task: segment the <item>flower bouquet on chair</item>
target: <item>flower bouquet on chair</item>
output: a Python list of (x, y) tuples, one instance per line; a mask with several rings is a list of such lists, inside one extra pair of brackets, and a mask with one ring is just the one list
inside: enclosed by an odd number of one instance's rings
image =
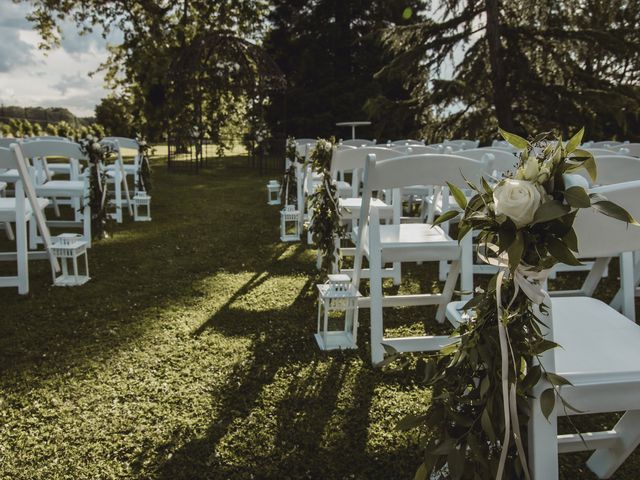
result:
[[(525, 442), (528, 417), (528, 394), (541, 378), (551, 386), (541, 394), (542, 412), (548, 416), (558, 398), (567, 409), (572, 409), (558, 393), (558, 389), (566, 380), (544, 369), (539, 360), (541, 353), (558, 346), (546, 339), (536, 309), (544, 309), (544, 286), (548, 272), (556, 263), (579, 264), (574, 254), (579, 249), (573, 223), (579, 209), (592, 208), (623, 222), (637, 223), (625, 210), (600, 195), (588, 193), (588, 177), (595, 182), (596, 164), (591, 154), (579, 148), (584, 132), (583, 128), (567, 142), (552, 133), (543, 133), (530, 140), (501, 130), (502, 137), (520, 151), (517, 170), (491, 182), (481, 179), (481, 185), (467, 182), (474, 194), (470, 201), (459, 188), (452, 184), (448, 187), (462, 211), (457, 238), (461, 239), (471, 231), (477, 232), (478, 257), (497, 267), (497, 272), (491, 279), (486, 290), (477, 289), (476, 294), (460, 311), (455, 334), (457, 341), (424, 361), (427, 382), (433, 389), (432, 400), (425, 415), (406, 417), (397, 427), (402, 429), (421, 428), (424, 434), (425, 456), (415, 478), (425, 478), (445, 470), (452, 479), (529, 478)], [(434, 225), (458, 217), (460, 211), (443, 212)]]

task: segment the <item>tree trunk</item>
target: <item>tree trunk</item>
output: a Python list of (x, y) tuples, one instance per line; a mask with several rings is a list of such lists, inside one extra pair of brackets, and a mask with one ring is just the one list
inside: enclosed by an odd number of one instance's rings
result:
[(486, 33), (489, 49), (489, 57), (491, 69), (491, 78), (493, 89), (494, 105), (498, 122), (500, 127), (508, 131), (513, 132), (515, 127), (511, 107), (511, 96), (507, 84), (507, 79), (504, 64), (504, 52), (501, 44), (499, 12), (500, 14), (500, 0), (485, 0), (486, 16)]

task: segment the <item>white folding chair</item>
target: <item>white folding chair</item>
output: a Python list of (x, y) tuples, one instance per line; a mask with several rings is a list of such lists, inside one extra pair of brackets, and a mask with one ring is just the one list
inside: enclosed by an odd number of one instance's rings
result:
[(347, 139), (349, 140), (344, 140), (340, 142), (341, 145), (350, 146), (360, 147), (367, 146), (371, 146), (376, 145), (376, 141), (374, 140), (360, 139)]
[[(560, 394), (570, 405), (584, 414), (625, 411), (624, 414), (611, 431), (557, 435), (557, 417), (578, 414), (573, 410), (563, 408), (560, 401), (556, 401), (556, 407), (547, 421), (542, 412), (540, 402), (541, 393), (551, 386), (541, 381), (533, 391), (529, 432), (530, 463), (534, 480), (552, 480), (558, 478), (558, 454), (586, 450), (594, 450), (586, 465), (600, 478), (609, 478), (640, 443), (640, 326), (599, 300), (586, 297), (547, 298), (548, 317), (539, 313), (544, 324), (550, 326), (546, 338), (562, 346), (544, 353), (542, 362), (546, 370), (566, 378), (572, 384), (560, 386)], [(600, 257), (620, 255), (624, 258), (631, 252), (640, 248), (640, 227), (626, 226), (620, 222), (588, 210), (580, 210), (574, 223), (582, 255)], [(626, 207), (632, 206), (631, 213), (638, 213), (637, 197), (640, 192), (640, 181), (612, 186), (602, 192), (612, 201), (636, 199), (632, 205), (621, 203)], [(627, 288), (633, 287), (631, 278), (624, 272), (622, 276)]]
[[(51, 249), (52, 243), (42, 210), (49, 204), (47, 199), (37, 198), (29, 166), (21, 154), (17, 145), (13, 143), (9, 149), (0, 147), (0, 169), (15, 170), (18, 175), (13, 179), (14, 187), (14, 198), (8, 198), (4, 197), (0, 198), (0, 222), (15, 223), (15, 230), (16, 252), (0, 252), (0, 261), (15, 261), (17, 265), (17, 275), (0, 277), (0, 287), (18, 287), (18, 294), (27, 294), (29, 290), (29, 282), (28, 263), (29, 259), (49, 258), (54, 274), (59, 271), (59, 265), (56, 258), (52, 254)], [(27, 225), (34, 222), (42, 237), (46, 250), (37, 252), (28, 250), (27, 233)]]
[[(360, 213), (353, 282), (359, 288), (363, 256), (368, 257), (370, 272), (370, 297), (363, 297), (358, 305), (371, 308), (371, 354), (374, 365), (380, 363), (384, 356), (383, 342), (401, 352), (438, 350), (449, 342), (448, 337), (427, 336), (398, 338), (384, 338), (383, 307), (400, 306), (438, 305), (436, 320), (444, 321), (445, 308), (453, 295), (456, 282), (462, 267), (461, 289), (468, 291), (473, 290), (471, 238), (469, 234), (460, 242), (449, 237), (442, 228), (422, 223), (401, 224), (396, 215), (392, 224), (381, 225), (379, 210), (371, 205), (372, 192), (387, 189), (400, 189), (414, 184), (417, 179), (424, 179), (425, 183), (442, 187), (448, 181), (457, 185), (466, 185), (462, 174), (468, 178), (479, 178), (483, 172), (483, 164), (467, 158), (453, 155), (425, 155), (408, 156), (376, 161), (375, 155), (369, 155), (365, 165), (363, 198)], [(386, 263), (404, 262), (444, 261), (451, 261), (451, 268), (441, 294), (429, 294), (382, 296), (382, 268)]]
[[(89, 200), (89, 182), (86, 174), (75, 180), (50, 180), (36, 186), (36, 192), (38, 196), (50, 199), (66, 199), (70, 201), (77, 200), (79, 208), (74, 208), (74, 220), (51, 220), (46, 223), (52, 227), (62, 227), (81, 228), (84, 242), (91, 246), (91, 216)], [(27, 159), (54, 157), (61, 159), (65, 159), (70, 162), (75, 161), (89, 161), (88, 157), (81, 149), (79, 144), (72, 142), (41, 140), (43, 141), (25, 142), (18, 144), (19, 152)], [(36, 228), (30, 228), (30, 241), (33, 246), (42, 243), (42, 238), (37, 236)]]
[[(123, 204), (126, 205), (130, 217), (134, 215), (131, 195), (127, 177), (132, 177), (134, 191), (137, 191), (141, 159), (137, 140), (123, 137), (105, 137), (99, 142), (103, 145), (107, 145), (115, 151), (117, 156), (115, 163), (106, 166), (107, 178), (107, 183), (114, 185), (114, 197), (110, 204), (115, 207), (115, 213), (113, 216), (118, 224), (123, 222)], [(133, 163), (125, 163), (122, 153), (123, 149), (134, 150)]]

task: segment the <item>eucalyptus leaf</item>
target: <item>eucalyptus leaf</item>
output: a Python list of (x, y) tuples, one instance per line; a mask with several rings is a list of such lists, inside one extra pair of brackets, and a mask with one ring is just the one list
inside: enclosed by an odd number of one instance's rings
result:
[(515, 239), (512, 243), (507, 250), (509, 261), (509, 267), (512, 272), (516, 269), (520, 262), (524, 251), (524, 239), (522, 231), (518, 231), (516, 234)]
[(571, 206), (575, 208), (587, 208), (591, 206), (591, 201), (588, 194), (583, 187), (578, 186), (574, 186), (567, 189), (564, 193), (565, 198), (569, 204)]
[(405, 417), (401, 419), (395, 427), (396, 430), (401, 431), (405, 431), (413, 429), (417, 427), (422, 424), (425, 418), (424, 415), (417, 415), (409, 414), (405, 416)]
[(457, 216), (461, 213), (455, 210), (450, 210), (446, 212), (437, 217), (434, 221), (432, 225), (432, 227), (434, 227), (453, 219), (457, 217)]
[(570, 207), (563, 204), (556, 200), (551, 200), (542, 204), (536, 211), (534, 215), (533, 223), (540, 223), (545, 222), (559, 218), (569, 213), (571, 209)]
[(581, 145), (585, 130), (583, 126), (567, 143), (566, 148), (566, 153), (569, 154), (573, 152), (577, 147)]
[(515, 134), (508, 132), (499, 127), (499, 132), (506, 141), (517, 149), (522, 150), (526, 149), (530, 146), (529, 142), (525, 139)]
[(568, 265), (578, 266), (582, 264), (574, 255), (564, 242), (550, 235), (547, 240), (547, 247), (550, 254), (559, 261)]
[(592, 207), (601, 213), (624, 222), (629, 223), (635, 225), (639, 225), (637, 221), (623, 208), (612, 202), (608, 200), (602, 200), (591, 204)]
[(456, 202), (461, 209), (466, 209), (467, 205), (467, 200), (465, 195), (460, 188), (450, 182), (446, 182)]
[(556, 394), (553, 388), (549, 388), (544, 390), (540, 396), (540, 404), (543, 415), (548, 419), (555, 407)]

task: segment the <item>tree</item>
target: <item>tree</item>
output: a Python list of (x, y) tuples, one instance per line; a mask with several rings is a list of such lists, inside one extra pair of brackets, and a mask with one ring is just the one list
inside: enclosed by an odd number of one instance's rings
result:
[(180, 141), (194, 127), (215, 137), (222, 127), (216, 110), (226, 97), (241, 95), (257, 84), (264, 86), (279, 77), (277, 67), (257, 44), (265, 26), (264, 17), (268, 9), (267, 0), (223, 0), (215, 2), (204, 0), (153, 1), (149, 0), (116, 0), (109, 2), (98, 0), (32, 0), (33, 11), (30, 17), (43, 37), (44, 47), (48, 49), (60, 41), (59, 21), (70, 17), (83, 29), (101, 28), (105, 31), (115, 27), (123, 31), (123, 43), (112, 48), (110, 57), (104, 66), (109, 84), (129, 99), (135, 126), (144, 129), (146, 136), (158, 138), (168, 132)]
[(637, 25), (640, 20), (640, 6), (637, 2), (593, 0), (588, 1), (574, 0), (531, 2), (520, 0), (505, 2), (498, 0), (445, 0), (421, 23), (389, 29), (385, 37), (386, 46), (395, 57), (377, 76), (404, 74), (407, 87), (411, 88), (426, 118), (436, 115), (438, 119), (423, 125), (424, 134), (436, 141), (449, 136), (481, 137), (484, 141), (494, 137), (498, 124), (511, 131), (530, 133), (543, 129), (558, 128), (563, 132), (585, 125), (590, 136), (597, 138), (638, 135), (637, 129), (640, 106), (640, 52), (637, 47), (640, 37)]
[(133, 112), (133, 105), (128, 97), (122, 96), (111, 95), (102, 99), (95, 109), (96, 122), (104, 126), (104, 131), (112, 136), (135, 137), (137, 128), (134, 125)]
[[(410, 25), (418, 20), (417, 12), (424, 9), (425, 1), (369, 0), (275, 0), (272, 12), (269, 17), (272, 27), (265, 40), (265, 47), (281, 68), (287, 79), (287, 93), (271, 95), (271, 104), (266, 108), (269, 127), (283, 136), (290, 134), (296, 136), (330, 136), (336, 132), (335, 123), (339, 121), (371, 119), (375, 121), (372, 130), (361, 129), (361, 135), (375, 136), (380, 139), (404, 137), (416, 132), (415, 114), (411, 110), (409, 94), (399, 77), (373, 78), (374, 73), (382, 68), (392, 58), (384, 53), (380, 39), (382, 29), (391, 25)], [(381, 99), (386, 99), (386, 105), (404, 112), (392, 115), (379, 109)], [(386, 120), (393, 117), (400, 122)], [(346, 136), (349, 131), (339, 132)]]

